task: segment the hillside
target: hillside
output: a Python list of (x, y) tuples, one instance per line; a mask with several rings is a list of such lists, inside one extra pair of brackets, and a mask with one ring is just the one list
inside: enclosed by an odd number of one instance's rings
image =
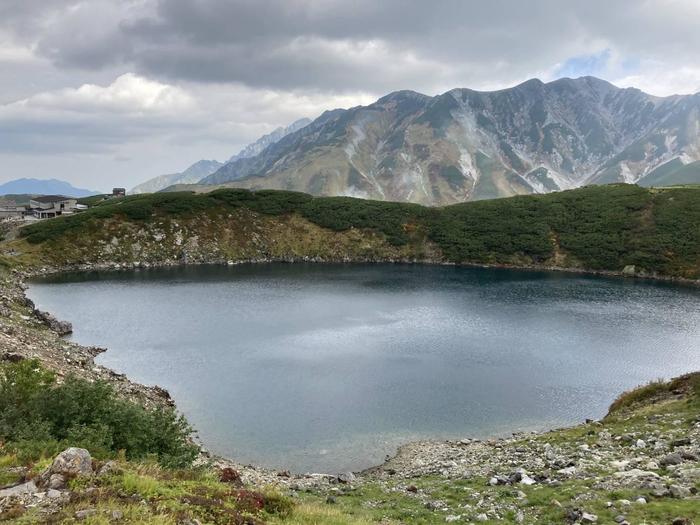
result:
[[(429, 205), (442, 205), (474, 200), (569, 189), (592, 183), (637, 182), (670, 161), (686, 165), (700, 160), (700, 94), (659, 98), (631, 88), (621, 89), (593, 76), (545, 83), (534, 79), (512, 88), (491, 92), (457, 89), (432, 97), (409, 91), (394, 92), (367, 106), (328, 111), (308, 125), (273, 144), (252, 157), (234, 160), (201, 181), (198, 191), (207, 190), (206, 185), (301, 191), (320, 196), (342, 195), (391, 201), (406, 201)], [(678, 181), (700, 182), (698, 171), (687, 172)], [(670, 177), (663, 184), (677, 183)]]
[(700, 184), (700, 161), (692, 162), (688, 164), (684, 164), (678, 159), (674, 159), (660, 166), (639, 180), (640, 185), (649, 187), (654, 186), (667, 186), (689, 184)]
[(586, 187), (558, 193), (465, 203), (441, 208), (340, 197), (317, 198), (301, 193), (272, 191), (220, 190), (205, 194), (169, 193), (128, 197), (116, 202), (107, 201), (84, 213), (27, 226), (21, 231), (27, 246), (12, 246), (14, 250), (35, 254), (44, 264), (61, 265), (81, 263), (172, 264), (183, 262), (222, 262), (245, 259), (402, 260), (564, 268), (695, 279), (700, 278), (700, 188), (647, 189), (632, 185), (619, 185)]
[(64, 195), (74, 197), (86, 197), (100, 192), (77, 188), (64, 181), (56, 179), (41, 179), (23, 178), (10, 181), (0, 185), (0, 195), (13, 194), (44, 195)]

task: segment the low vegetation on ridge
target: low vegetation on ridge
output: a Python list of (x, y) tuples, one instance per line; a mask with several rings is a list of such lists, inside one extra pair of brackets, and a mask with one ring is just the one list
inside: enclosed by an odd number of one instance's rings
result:
[[(58, 248), (72, 236), (89, 233), (99, 237), (102, 222), (115, 220), (137, 225), (162, 221), (183, 220), (199, 216), (245, 209), (262, 217), (281, 217), (296, 216), (318, 227), (335, 232), (363, 231), (381, 235), (388, 247), (401, 247), (405, 256), (419, 258), (412, 245), (424, 242), (432, 242), (440, 252), (440, 260), (459, 263), (554, 266), (618, 272), (633, 266), (635, 272), (694, 279), (700, 277), (700, 187), (649, 189), (632, 185), (616, 184), (605, 186), (595, 186), (562, 192), (465, 203), (439, 208), (430, 208), (412, 204), (364, 200), (347, 197), (314, 197), (302, 193), (267, 190), (253, 192), (241, 189), (223, 189), (204, 194), (180, 193), (145, 194), (104, 202), (83, 213), (26, 226), (21, 235), (31, 244), (54, 243)], [(243, 224), (217, 216), (212, 219), (212, 228), (223, 227), (234, 232), (247, 230)], [(300, 253), (297, 249), (295, 256), (323, 256), (323, 253)], [(131, 258), (138, 260), (140, 253)]]

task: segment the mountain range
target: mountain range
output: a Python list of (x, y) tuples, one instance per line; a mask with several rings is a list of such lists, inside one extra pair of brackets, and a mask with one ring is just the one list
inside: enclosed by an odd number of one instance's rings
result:
[(0, 195), (62, 195), (74, 197), (85, 197), (97, 194), (100, 192), (85, 189), (77, 188), (67, 182), (56, 179), (19, 178), (0, 185)]
[[(182, 172), (157, 176), (133, 188), (130, 193), (135, 194), (156, 192), (173, 185), (194, 184), (221, 168), (224, 164), (215, 160), (199, 160)], [(300, 129), (310, 123), (310, 119), (304, 118), (296, 121), (286, 127), (280, 127), (249, 144), (236, 154), (231, 157), (228, 162), (234, 162), (238, 160), (255, 156), (262, 152), (265, 148), (278, 141), (285, 136)]]
[(157, 192), (169, 186), (176, 184), (194, 184), (219, 169), (224, 164), (215, 160), (201, 160), (196, 162), (183, 171), (177, 173), (162, 175), (152, 178), (134, 187), (130, 192), (131, 194), (150, 193)]
[(546, 84), (535, 78), (512, 88), (489, 92), (458, 88), (432, 98), (412, 91), (396, 91), (367, 106), (327, 111), (311, 123), (277, 140), (255, 155), (233, 158), (191, 189), (207, 191), (212, 186), (298, 190), (316, 195), (342, 195), (436, 205), (522, 194), (551, 192), (591, 184), (622, 182), (655, 185), (700, 182), (700, 94), (657, 98), (634, 88), (619, 88), (594, 76), (575, 79), (563, 78)]

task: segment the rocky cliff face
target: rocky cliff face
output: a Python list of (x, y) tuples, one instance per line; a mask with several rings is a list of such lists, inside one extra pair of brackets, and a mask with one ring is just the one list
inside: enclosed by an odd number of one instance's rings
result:
[(228, 162), (233, 162), (240, 159), (253, 157), (261, 153), (264, 149), (278, 141), (289, 134), (297, 131), (309, 124), (311, 120), (307, 118), (302, 118), (285, 127), (279, 127), (270, 133), (263, 136), (244, 147), (241, 151), (230, 158)]
[(700, 182), (700, 153), (700, 95), (658, 98), (634, 89), (621, 89), (593, 77), (562, 79), (546, 84), (534, 79), (513, 88), (492, 92), (456, 89), (433, 98), (406, 90), (393, 93), (366, 107), (329, 111), (305, 127), (290, 134), (251, 157), (234, 159), (203, 180), (201, 184), (297, 190), (317, 195), (345, 195), (384, 200), (408, 201), (436, 205), (521, 194), (550, 192), (595, 183), (623, 181), (653, 184), (663, 176), (663, 184), (676, 183), (677, 175), (668, 175), (681, 168), (683, 182)]

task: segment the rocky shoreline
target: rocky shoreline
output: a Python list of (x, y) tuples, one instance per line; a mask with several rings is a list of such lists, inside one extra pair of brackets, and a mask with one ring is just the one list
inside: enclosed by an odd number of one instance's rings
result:
[[(531, 487), (553, 489), (570, 484), (584, 484), (589, 488), (580, 495), (580, 506), (562, 509), (570, 523), (593, 523), (598, 520), (596, 506), (591, 503), (598, 491), (634, 495), (606, 502), (607, 508), (615, 511), (617, 524), (633, 523), (626, 518), (653, 499), (700, 501), (697, 488), (700, 484), (700, 413), (690, 418), (664, 413), (647, 415), (621, 433), (618, 425), (590, 421), (581, 426), (555, 431), (521, 434), (505, 439), (413, 442), (403, 446), (383, 464), (358, 473), (324, 474), (296, 474), (261, 468), (210, 455), (203, 449), (197, 463), (221, 471), (233, 471), (242, 484), (256, 487), (275, 486), (291, 494), (308, 493), (321, 494), (330, 504), (364, 486), (377, 485), (388, 493), (399, 492), (447, 522), (482, 522), (501, 519), (512, 514), (515, 523), (531, 522), (522, 507), (528, 498), (525, 490)], [(70, 374), (90, 380), (101, 380), (110, 383), (120, 395), (148, 406), (162, 405), (175, 406), (166, 389), (131, 382), (128, 378), (94, 362), (94, 358), (105, 349), (82, 346), (63, 339), (67, 326), (44, 312), (39, 312), (25, 296), (26, 280), (40, 276), (64, 272), (131, 269), (183, 264), (127, 265), (106, 263), (42, 268), (30, 271), (10, 270), (0, 281), (0, 360), (38, 359), (62, 378)], [(468, 503), (455, 504), (437, 497), (433, 481), (426, 484), (424, 480), (438, 480), (445, 483), (480, 480), (468, 492)], [(688, 392), (678, 391), (669, 394), (667, 401), (682, 399)], [(273, 262), (263, 258), (226, 264)], [(294, 259), (283, 262), (332, 262), (313, 259)], [(499, 496), (506, 488), (511, 497), (506, 500)], [(550, 268), (520, 268), (545, 271)], [(377, 262), (345, 260), (336, 262)], [(555, 498), (551, 504), (562, 506)]]

